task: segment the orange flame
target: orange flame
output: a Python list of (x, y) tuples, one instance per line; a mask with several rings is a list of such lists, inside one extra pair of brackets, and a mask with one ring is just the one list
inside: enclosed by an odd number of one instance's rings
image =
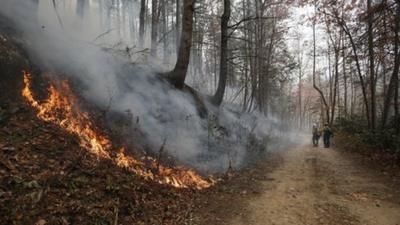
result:
[[(78, 106), (78, 99), (73, 93), (67, 81), (57, 82), (57, 86), (52, 83), (48, 89), (49, 93), (48, 98), (40, 104), (34, 97), (31, 88), (31, 79), (30, 74), (24, 71), (24, 86), (22, 94), (30, 105), (37, 110), (37, 117), (47, 122), (50, 122), (58, 125), (70, 133), (78, 136), (82, 148), (101, 158), (113, 161), (118, 166), (126, 169), (146, 179), (152, 180), (161, 184), (167, 184), (179, 188), (192, 188), (201, 189), (210, 187), (214, 181), (209, 181), (202, 178), (193, 171), (181, 167), (173, 168), (165, 167), (157, 163), (155, 159), (147, 157), (147, 160), (151, 162), (149, 167), (142, 162), (133, 158), (132, 156), (126, 155), (124, 148), (121, 148), (117, 154), (110, 154), (113, 150), (111, 141), (107, 136), (98, 131), (99, 129), (93, 124), (88, 113), (81, 111)], [(151, 171), (158, 171), (158, 173), (154, 173)]]

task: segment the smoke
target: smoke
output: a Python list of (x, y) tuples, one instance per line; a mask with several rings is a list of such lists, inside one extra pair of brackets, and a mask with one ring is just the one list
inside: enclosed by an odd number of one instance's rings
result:
[[(59, 6), (56, 11), (49, 1), (41, 2), (38, 9), (31, 1), (23, 0), (3, 0), (0, 14), (12, 22), (14, 29), (19, 31), (24, 44), (30, 55), (31, 60), (43, 69), (65, 74), (76, 80), (84, 87), (83, 95), (87, 100), (105, 108), (111, 101), (111, 107), (113, 111), (124, 113), (128, 111), (141, 122), (131, 127), (132, 131), (131, 142), (145, 142), (137, 138), (143, 138), (153, 151), (157, 152), (165, 139), (166, 143), (165, 151), (182, 162), (203, 171), (225, 171), (229, 166), (237, 168), (245, 164), (249, 157), (250, 153), (259, 154), (265, 150), (266, 146), (270, 149), (278, 149), (282, 135), (288, 136), (278, 119), (268, 118), (256, 113), (249, 114), (241, 113), (240, 107), (229, 104), (219, 110), (208, 104), (210, 114), (208, 118), (199, 118), (193, 97), (188, 94), (178, 91), (155, 76), (156, 67), (145, 65), (140, 66), (132, 64), (129, 58), (114, 54), (104, 50), (104, 43), (100, 46), (92, 41), (105, 30), (97, 24), (99, 16), (93, 15), (83, 19), (68, 11), (62, 11)], [(144, 135), (138, 136), (132, 133), (138, 127)], [(111, 38), (107, 41), (110, 47), (116, 39)], [(286, 142), (291, 142), (289, 137)]]

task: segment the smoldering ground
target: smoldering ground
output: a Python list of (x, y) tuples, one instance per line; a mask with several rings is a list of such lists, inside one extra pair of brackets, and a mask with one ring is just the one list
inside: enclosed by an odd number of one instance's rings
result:
[[(281, 145), (280, 138), (284, 132), (279, 120), (271, 118), (267, 119), (260, 114), (241, 113), (240, 107), (230, 105), (217, 109), (208, 104), (209, 114), (207, 118), (201, 118), (198, 114), (195, 102), (191, 95), (175, 89), (157, 77), (154, 66), (133, 64), (127, 57), (106, 52), (103, 47), (93, 43), (93, 38), (104, 31), (93, 21), (89, 19), (83, 23), (85, 27), (80, 26), (82, 18), (78, 18), (73, 13), (52, 7), (51, 2), (41, 3), (38, 9), (31, 1), (21, 0), (3, 0), (0, 15), (10, 20), (10, 26), (18, 32), (22, 38), (24, 47), (28, 50), (31, 60), (42, 69), (52, 71), (57, 74), (65, 74), (78, 81), (85, 88), (82, 94), (86, 100), (94, 103), (102, 108), (110, 107), (112, 111), (123, 113), (128, 112), (140, 122), (133, 125), (129, 129), (140, 129), (144, 136), (139, 137), (132, 134), (131, 139), (147, 137), (145, 141), (153, 151), (157, 151), (164, 142), (167, 153), (187, 165), (203, 171), (212, 172), (226, 171), (230, 167), (237, 168), (247, 163), (251, 158), (249, 152), (255, 155), (260, 154), (267, 148), (276, 149)], [(108, 44), (112, 45), (114, 40), (110, 39)]]

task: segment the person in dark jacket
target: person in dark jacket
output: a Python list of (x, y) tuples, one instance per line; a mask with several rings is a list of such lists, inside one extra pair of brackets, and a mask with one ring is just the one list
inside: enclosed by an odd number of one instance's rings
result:
[(314, 147), (318, 147), (319, 137), (320, 139), (320, 133), (318, 129), (317, 124), (314, 124), (312, 128), (312, 139), (313, 145)]
[(324, 146), (325, 148), (329, 148), (330, 146), (330, 138), (333, 137), (333, 133), (331, 129), (328, 124), (325, 124), (323, 130), (323, 138)]

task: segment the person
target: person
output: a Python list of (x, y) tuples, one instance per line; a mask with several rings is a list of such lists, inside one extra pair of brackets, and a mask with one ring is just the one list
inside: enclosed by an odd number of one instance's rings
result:
[(314, 124), (312, 128), (312, 136), (313, 134), (312, 139), (313, 145), (314, 147), (318, 147), (319, 137), (320, 139), (320, 133), (318, 129), (317, 124)]
[(324, 146), (325, 148), (329, 148), (330, 146), (330, 138), (333, 137), (333, 133), (331, 129), (328, 124), (325, 124), (323, 130), (323, 138)]

